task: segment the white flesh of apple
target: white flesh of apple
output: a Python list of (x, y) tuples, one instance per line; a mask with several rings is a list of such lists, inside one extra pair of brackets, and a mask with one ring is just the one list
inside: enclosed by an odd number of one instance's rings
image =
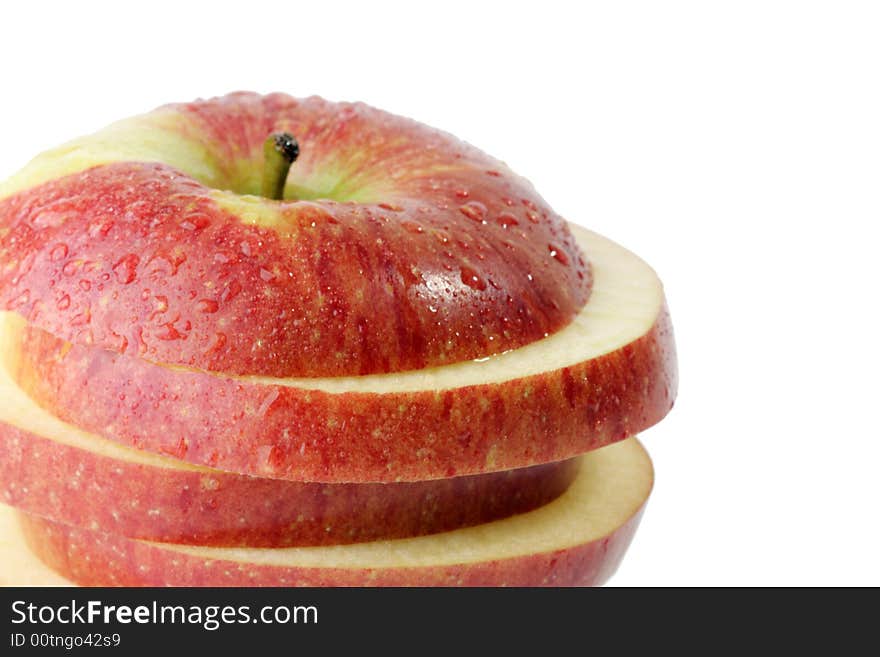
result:
[[(653, 469), (648, 455), (636, 439), (632, 438), (581, 456), (580, 472), (568, 490), (553, 501), (533, 511), (475, 526), (427, 536), (346, 545), (290, 548), (214, 548), (153, 543), (159, 547), (192, 555), (205, 560), (223, 560), (250, 564), (300, 568), (365, 569), (411, 567), (427, 567), (488, 562), (562, 550), (604, 539), (630, 520), (645, 503), (653, 485)], [(28, 555), (11, 508), (0, 506), (0, 582), (12, 585), (64, 583), (61, 579)]]
[[(641, 260), (612, 241), (584, 229), (572, 227), (579, 242), (591, 258), (594, 270), (594, 288), (589, 302), (570, 325), (545, 339), (515, 350), (479, 361), (473, 361), (409, 372), (368, 376), (315, 379), (251, 378), (262, 383), (298, 386), (335, 393), (354, 392), (388, 393), (492, 384), (577, 364), (624, 347), (649, 331), (661, 311), (663, 303), (662, 286), (653, 271)], [(0, 420), (57, 442), (97, 452), (107, 456), (158, 466), (208, 470), (165, 457), (125, 447), (75, 428), (41, 409), (12, 380), (9, 370), (15, 366), (15, 338), (23, 320), (11, 313), (0, 313), (0, 353), (4, 354), (0, 375)]]
[[(614, 242), (589, 230), (570, 224), (571, 229), (578, 243), (590, 260), (593, 270), (593, 287), (590, 299), (569, 325), (548, 337), (517, 349), (478, 360), (397, 373), (325, 378), (278, 378), (258, 376), (230, 377), (240, 380), (270, 385), (281, 385), (333, 393), (388, 393), (442, 390), (478, 385), (490, 385), (572, 366), (617, 350), (645, 335), (652, 327), (660, 314), (664, 303), (663, 288), (656, 274), (644, 261)], [(164, 365), (174, 369), (187, 370), (181, 366)]]
[(13, 508), (0, 504), (0, 586), (4, 587), (19, 586), (73, 586), (71, 582), (56, 573), (41, 562), (27, 547), (18, 524), (17, 513)]

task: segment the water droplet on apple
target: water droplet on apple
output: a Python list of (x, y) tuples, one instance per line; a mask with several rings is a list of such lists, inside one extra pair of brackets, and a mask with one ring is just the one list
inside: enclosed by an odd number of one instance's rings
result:
[(486, 283), (478, 274), (475, 270), (467, 266), (463, 266), (461, 269), (461, 279), (463, 283), (474, 289), (482, 291), (486, 289)]
[(540, 219), (538, 214), (537, 213), (533, 211), (529, 211), (526, 216), (530, 222), (534, 224), (538, 224), (540, 223)]
[(118, 282), (122, 284), (130, 284), (136, 279), (136, 269), (141, 259), (135, 254), (128, 254), (122, 258), (113, 265), (113, 270)]
[(178, 225), (185, 230), (191, 231), (200, 230), (206, 227), (210, 224), (210, 220), (204, 213), (195, 213), (186, 216), (184, 220)]
[(497, 223), (506, 229), (509, 226), (515, 226), (519, 225), (519, 221), (509, 212), (501, 212), (497, 217)]
[(168, 322), (160, 326), (164, 329), (164, 330), (155, 334), (157, 338), (164, 341), (171, 341), (185, 339), (186, 336), (178, 331), (173, 322)]
[(200, 299), (197, 304), (197, 310), (202, 313), (211, 314), (216, 312), (219, 308), (219, 304), (214, 299)]
[[(136, 338), (138, 349), (138, 353), (142, 355), (148, 352), (148, 346), (146, 342), (143, 337), (143, 331), (141, 327), (137, 326), (134, 330), (134, 337)], [(131, 386), (131, 381), (128, 381), (126, 385)]]
[(59, 310), (65, 310), (70, 307), (71, 303), (70, 295), (64, 294), (58, 301), (56, 305)]
[(224, 347), (227, 341), (227, 337), (225, 333), (221, 332), (216, 332), (214, 340), (209, 348), (205, 352), (206, 355), (210, 355), (219, 351)]
[(240, 292), (242, 288), (241, 284), (236, 280), (231, 280), (226, 285), (220, 296), (220, 301), (225, 302), (230, 301), (236, 297)]
[(50, 261), (56, 262), (61, 260), (67, 257), (68, 253), (68, 247), (65, 243), (60, 243), (53, 247), (50, 253)]
[(180, 266), (187, 260), (187, 256), (180, 247), (176, 247), (166, 252), (161, 252), (157, 251), (150, 260), (151, 269), (150, 274), (155, 275), (161, 273), (163, 268), (162, 262), (167, 264), (167, 275), (172, 277), (176, 275)]
[(117, 352), (123, 353), (126, 351), (128, 344), (128, 339), (124, 336), (120, 335), (116, 333), (111, 330), (111, 333), (114, 339), (114, 343), (113, 347)]
[(469, 191), (465, 189), (459, 189), (455, 191), (455, 195), (459, 198), (465, 199), (464, 198), (469, 198)]
[(406, 230), (411, 233), (416, 234), (420, 234), (424, 232), (424, 227), (416, 222), (408, 220), (401, 221), (401, 226)]
[(487, 209), (485, 205), (477, 201), (472, 201), (463, 205), (459, 208), (460, 212), (473, 221), (480, 223), (485, 223), (485, 218), (487, 213)]
[(378, 207), (385, 210), (395, 212), (399, 212), (403, 210), (403, 208), (396, 204), (385, 202), (378, 204)]
[(79, 281), (79, 286), (81, 290), (85, 291), (89, 291), (91, 288), (91, 283), (89, 280), (83, 279)]
[(115, 222), (112, 220), (108, 220), (104, 221), (99, 221), (92, 224), (89, 229), (89, 232), (92, 237), (97, 237), (98, 235), (105, 237), (114, 226)]
[(159, 314), (165, 313), (168, 309), (169, 305), (167, 296), (163, 295), (156, 295), (153, 300), (154, 306), (154, 311), (152, 314), (151, 318)]
[(62, 273), (66, 276), (72, 276), (76, 274), (80, 266), (81, 262), (79, 261), (69, 261), (64, 265), (62, 269)]
[(559, 262), (564, 265), (569, 265), (569, 259), (566, 253), (559, 248), (552, 244), (547, 245), (551, 256)]

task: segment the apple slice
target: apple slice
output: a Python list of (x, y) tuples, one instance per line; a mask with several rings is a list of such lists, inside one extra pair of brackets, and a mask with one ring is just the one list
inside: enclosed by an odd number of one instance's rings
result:
[(71, 581), (59, 575), (38, 559), (36, 555), (28, 549), (21, 530), (19, 516), (13, 508), (0, 504), (0, 587), (75, 586)]
[(614, 243), (584, 229), (571, 227), (578, 241), (592, 256), (594, 280), (592, 298), (569, 326), (539, 342), (487, 359), (404, 373), (355, 377), (288, 379), (228, 376), (164, 366), (88, 346), (70, 344), (32, 327), (22, 337), (22, 363), (16, 374), (18, 382), (38, 403), (63, 419), (118, 442), (195, 463), (258, 476), (324, 482), (413, 481), (508, 469), (561, 460), (630, 436), (658, 422), (672, 406), (677, 386), (674, 340), (660, 282), (646, 263)]
[(32, 516), (22, 516), (22, 525), (30, 548), (55, 571), (82, 585), (95, 586), (441, 586), (445, 585), (488, 586), (586, 585), (603, 583), (616, 569), (632, 537), (654, 480), (650, 458), (634, 438), (583, 456), (579, 475), (565, 493), (540, 509), (501, 520), (431, 536), (337, 546), (266, 549), (211, 548), (143, 542), (48, 521)]
[(0, 400), (0, 501), (51, 519), (137, 538), (195, 544), (270, 546), (334, 544), (426, 534), (479, 523), (535, 508), (563, 493), (577, 472), (575, 460), (498, 473), (435, 481), (394, 484), (315, 484), (255, 478), (191, 465), (166, 457), (121, 446), (70, 426), (38, 407), (12, 382), (8, 372), (17, 355), (6, 328), (21, 320), (7, 313), (0, 321)]
[[(337, 376), (413, 370), (481, 357), (526, 345), (567, 325), (590, 295), (590, 266), (565, 224), (528, 183), (500, 162), (448, 134), (364, 105), (273, 95), (234, 94), (227, 97), (164, 107), (42, 154), (0, 188), (0, 307), (17, 311), (42, 328), (75, 343), (90, 344), (154, 360), (232, 374), (283, 376)], [(265, 160), (269, 144), (286, 135), (299, 140), (299, 157), (289, 173)], [(283, 188), (283, 199), (260, 197), (267, 172), (274, 178), (266, 188)]]

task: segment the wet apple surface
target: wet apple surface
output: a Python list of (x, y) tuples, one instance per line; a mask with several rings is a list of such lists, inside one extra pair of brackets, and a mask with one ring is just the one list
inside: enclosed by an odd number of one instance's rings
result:
[[(567, 491), (553, 501), (533, 511), (473, 527), (428, 536), (347, 545), (274, 549), (210, 548), (144, 542), (39, 519), (33, 516), (22, 516), (24, 533), (33, 552), (56, 572), (77, 583), (89, 586), (578, 586), (601, 584), (615, 571), (637, 527), (645, 503), (653, 485), (653, 471), (649, 457), (634, 438), (582, 456), (579, 474)], [(5, 524), (6, 540), (0, 543), (0, 581), (13, 582), (54, 577), (32, 561), (22, 573), (10, 572), (4, 564), (21, 562), (22, 540), (9, 513), (0, 509), (0, 532)]]
[[(406, 371), (483, 357), (523, 346), (561, 329), (573, 319), (590, 295), (590, 266), (565, 224), (527, 183), (500, 162), (438, 130), (361, 105), (244, 94), (186, 105), (169, 106), (46, 153), (0, 188), (0, 303), (58, 337), (152, 360), (235, 374), (314, 377)], [(295, 135), (301, 149), (280, 202), (259, 197), (265, 139), (281, 129)]]
[(503, 163), (446, 133), (365, 105), (246, 93), (165, 106), (43, 153), (0, 186), (0, 569), (0, 583), (159, 586), (552, 586), (601, 584), (614, 572), (630, 542), (653, 484), (652, 462), (633, 436), (662, 419), (675, 402), (678, 380), (674, 337), (662, 285), (648, 264), (612, 241), (560, 218), (530, 184)]
[(619, 245), (575, 226), (575, 236), (593, 256), (594, 281), (592, 298), (569, 326), (544, 340), (492, 358), (417, 371), (373, 376), (296, 379), (229, 377), (159, 365), (85, 345), (72, 345), (36, 328), (25, 329), (20, 344), (21, 362), (14, 374), (19, 385), (43, 407), (67, 421), (118, 442), (191, 462), (258, 476), (321, 482), (413, 481), (517, 468), (565, 459), (640, 432), (661, 419), (672, 405), (677, 385), (673, 336), (660, 283), (649, 267)]
[(129, 537), (188, 544), (267, 547), (336, 544), (428, 534), (485, 522), (538, 507), (563, 493), (577, 473), (575, 459), (485, 475), (396, 484), (319, 484), (258, 478), (191, 465), (173, 458), (118, 445), (64, 422), (37, 406), (11, 379), (20, 357), (12, 339), (16, 322), (0, 321), (0, 399), (0, 502), (51, 519), (93, 529), (99, 528)]

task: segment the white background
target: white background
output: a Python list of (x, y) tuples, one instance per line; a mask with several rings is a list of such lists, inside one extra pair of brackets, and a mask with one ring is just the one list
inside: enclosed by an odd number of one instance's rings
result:
[(450, 131), (504, 160), (531, 180), (559, 213), (622, 242), (652, 263), (665, 282), (677, 334), (682, 382), (677, 406), (666, 421), (643, 436), (657, 467), (657, 485), (638, 536), (613, 585), (719, 585), (880, 584), (878, 377), (878, 223), (880, 219), (880, 15), (870, 2), (726, 2), (490, 3), (468, 2), (405, 3), (255, 2), (188, 4), (152, 1), (135, 3), (6, 3), (1, 10), (0, 178), (10, 174), (38, 151), (158, 104), (245, 89), (362, 100)]

